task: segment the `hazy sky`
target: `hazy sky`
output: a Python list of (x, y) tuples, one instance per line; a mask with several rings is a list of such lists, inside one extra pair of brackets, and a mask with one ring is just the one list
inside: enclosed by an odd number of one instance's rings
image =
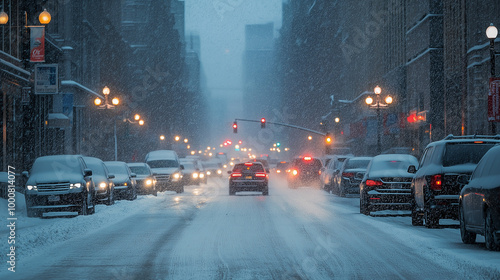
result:
[(282, 0), (185, 0), (185, 9), (186, 13), (185, 28), (187, 35), (191, 32), (199, 33), (201, 41), (201, 58), (207, 79), (208, 86), (213, 95), (233, 95), (241, 88), (242, 74), (242, 57), (244, 49), (245, 37), (244, 31), (247, 24), (274, 22), (276, 31), (281, 27), (281, 6)]

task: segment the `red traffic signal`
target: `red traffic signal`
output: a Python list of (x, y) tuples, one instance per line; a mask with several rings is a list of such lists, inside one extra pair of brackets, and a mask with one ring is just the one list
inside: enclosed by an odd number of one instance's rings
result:
[(261, 128), (265, 128), (266, 123), (266, 119), (265, 118), (261, 118)]
[(237, 133), (237, 127), (238, 129), (237, 122), (236, 121), (234, 122), (232, 128), (233, 126), (233, 133)]

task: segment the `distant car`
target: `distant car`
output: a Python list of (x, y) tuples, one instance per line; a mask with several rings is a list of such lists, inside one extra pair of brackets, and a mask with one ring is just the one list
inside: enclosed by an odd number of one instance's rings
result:
[(474, 171), (470, 180), (465, 179), (466, 184), (462, 189), (460, 195), (460, 202), (459, 213), (461, 238), (464, 243), (469, 244), (474, 243), (476, 239), (476, 233), (485, 236), (485, 245), (488, 250), (500, 250), (500, 146), (498, 145), (489, 150), (480, 161)]
[(188, 159), (180, 159), (181, 164), (184, 168), (182, 172), (183, 174), (183, 184), (186, 185), (199, 185), (200, 183), (200, 170), (197, 165), (197, 161)]
[(106, 161), (105, 164), (108, 170), (116, 177), (112, 179), (114, 183), (115, 187), (115, 194), (114, 192), (115, 199), (121, 199), (134, 200), (137, 198), (136, 179), (136, 174), (131, 172), (130, 169), (125, 162), (115, 161)]
[(151, 194), (157, 196), (158, 191), (156, 187), (156, 180), (151, 169), (147, 163), (127, 163), (128, 167), (130, 168), (131, 172), (136, 174), (136, 179), (135, 177), (136, 182), (137, 194)]
[(92, 178), (95, 185), (96, 191), (96, 201), (108, 205), (114, 205), (114, 184), (112, 180), (114, 177), (114, 175), (109, 173), (109, 172), (103, 161), (97, 158), (91, 157), (82, 157), (87, 165), (92, 171)]
[(285, 176), (289, 165), (289, 162), (283, 161), (279, 161), (281, 162), (277, 162), (275, 170), (276, 174), (280, 175)]
[(206, 171), (206, 175), (209, 176), (213, 177), (217, 176), (218, 177), (222, 177), (223, 167), (222, 168), (222, 163), (217, 159), (215, 160), (203, 161), (202, 163), (203, 167)]
[(460, 191), (464, 185), (456, 179), (461, 175), (465, 175), (470, 176), (474, 170), (477, 164), (487, 151), (496, 144), (500, 143), (500, 137), (492, 136), (457, 136), (449, 135), (445, 139), (430, 143), (425, 149), (417, 171), (415, 165), (410, 166), (408, 170), (415, 174), (412, 184), (412, 194), (414, 198), (412, 210), (412, 224), (416, 226), (421, 225), (425, 222), (425, 227), (434, 227), (439, 225), (439, 219), (453, 219), (458, 220), (459, 209), (458, 208)]
[(346, 158), (338, 173), (338, 176), (335, 177), (336, 182), (335, 183), (338, 188), (338, 194), (343, 197), (347, 194), (359, 194), (359, 186), (364, 176), (369, 163), (372, 159), (372, 157), (354, 157), (350, 158)]
[(338, 194), (338, 187), (336, 183), (336, 178), (339, 173), (343, 163), (347, 158), (352, 157), (349, 155), (335, 155), (327, 158), (326, 162), (329, 162), (321, 170), (320, 179), (323, 185), (323, 189), (328, 192), (330, 192)]
[(245, 163), (240, 163), (235, 165), (232, 171), (227, 171), (230, 175), (229, 180), (229, 195), (234, 195), (240, 191), (255, 191), (262, 192), (263, 195), (269, 195), (268, 180), (268, 175), (265, 170), (264, 166), (258, 162), (247, 162)]
[(258, 162), (262, 163), (262, 164), (264, 167), (267, 173), (269, 173), (270, 169), (269, 161), (267, 159), (263, 158), (256, 158), (258, 159), (254, 159), (253, 162)]
[(145, 158), (145, 162), (150, 166), (157, 181), (157, 186), (160, 191), (170, 190), (179, 193), (184, 193), (184, 186), (182, 183), (182, 171), (183, 167), (180, 163), (179, 158), (176, 152), (172, 150), (156, 150), (148, 153)]
[(385, 210), (410, 210), (412, 198), (411, 193), (411, 181), (414, 175), (408, 172), (407, 167), (418, 163), (418, 161), (414, 156), (401, 154), (387, 154), (375, 156), (370, 162), (365, 174), (359, 186), (360, 198), (360, 213), (367, 215), (372, 211)]
[(287, 176), (288, 187), (294, 189), (301, 186), (311, 186), (315, 187), (319, 189), (322, 185), (320, 179), (320, 171), (322, 167), (322, 163), (320, 159), (309, 156), (305, 156), (303, 157), (294, 159), (291, 163), (290, 167), (290, 171)]
[(27, 214), (28, 217), (42, 216), (44, 212), (63, 211), (75, 211), (76, 214), (81, 215), (93, 214), (95, 211), (95, 188), (92, 179), (92, 171), (86, 164), (82, 156), (74, 155), (55, 155), (40, 157), (36, 159), (30, 172), (24, 171), (23, 175), (28, 178), (25, 188), (25, 195)]
[(354, 157), (354, 155), (349, 147), (338, 147), (336, 148), (331, 148), (330, 153), (331, 154), (327, 154), (322, 157), (322, 161), (324, 166), (327, 166), (330, 160), (335, 157), (338, 156)]

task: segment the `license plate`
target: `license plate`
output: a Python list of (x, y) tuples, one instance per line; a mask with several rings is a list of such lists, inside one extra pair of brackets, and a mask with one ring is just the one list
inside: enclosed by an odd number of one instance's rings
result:
[(252, 179), (252, 176), (246, 176), (246, 179)]
[(48, 196), (48, 201), (51, 202), (55, 202), (60, 201), (60, 196), (55, 195), (52, 195)]

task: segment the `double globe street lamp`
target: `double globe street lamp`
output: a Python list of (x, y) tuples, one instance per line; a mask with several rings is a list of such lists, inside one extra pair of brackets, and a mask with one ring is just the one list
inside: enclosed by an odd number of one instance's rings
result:
[(389, 106), (393, 102), (393, 98), (389, 95), (385, 96), (385, 97), (382, 101), (381, 92), (382, 94), (382, 89), (377, 85), (374, 89), (375, 96), (375, 100), (373, 97), (369, 96), (365, 99), (366, 104), (371, 108), (372, 108), (376, 109), (377, 117), (377, 153), (381, 155), (381, 129), (382, 123), (380, 117), (380, 112), (381, 108), (385, 108)]
[[(491, 78), (495, 78), (496, 74), (496, 65), (495, 61), (496, 55), (499, 55), (500, 53), (495, 51), (495, 40), (498, 35), (498, 29), (491, 23), (489, 27), (486, 30), (486, 35), (490, 42), (490, 66)], [(498, 107), (500, 102), (500, 97), (490, 92), (488, 98), (488, 119), (490, 122), (490, 132), (492, 135), (496, 134), (496, 130), (495, 119), (500, 110)], [(493, 81), (493, 79), (490, 79), (490, 85)], [(492, 116), (489, 115), (492, 114)]]

